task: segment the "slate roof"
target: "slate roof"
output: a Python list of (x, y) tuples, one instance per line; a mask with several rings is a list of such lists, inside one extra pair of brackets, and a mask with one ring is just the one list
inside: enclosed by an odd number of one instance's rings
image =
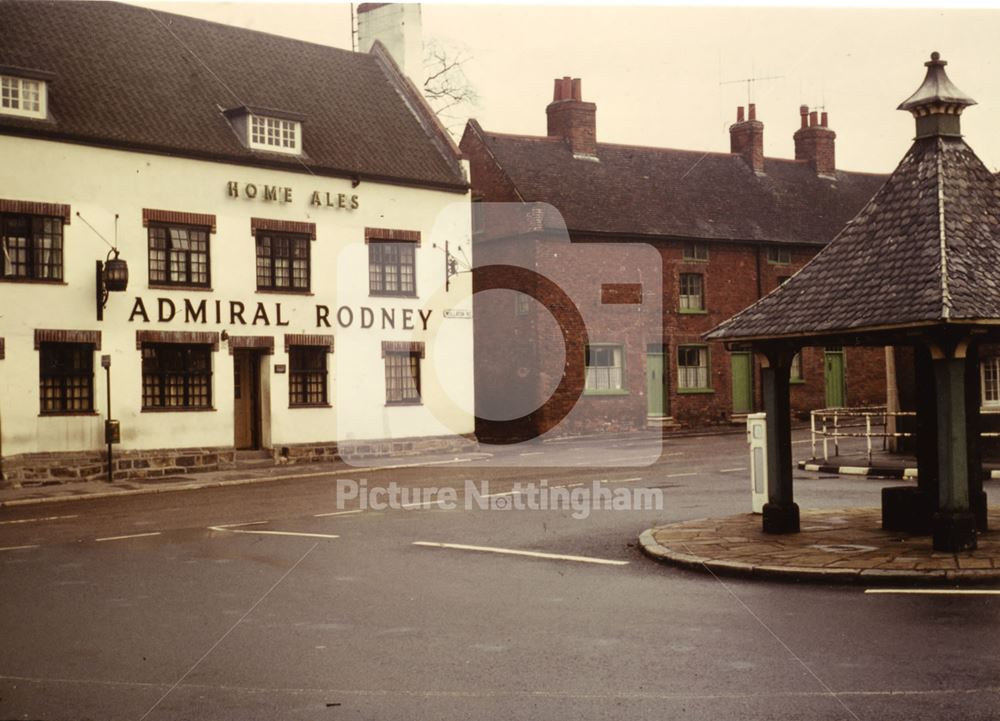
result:
[[(434, 120), (423, 115), (422, 101), (391, 63), (376, 53), (362, 54), (119, 3), (3, 0), (0, 4), (0, 64), (54, 73), (49, 94), (49, 122), (0, 115), (0, 132), (306, 172), (460, 190), (467, 188), (454, 145), (435, 135)], [(221, 111), (240, 106), (274, 109), (304, 115), (302, 158), (246, 149)]]
[(570, 231), (723, 240), (735, 240), (824, 245), (862, 208), (885, 180), (885, 175), (837, 171), (834, 179), (818, 176), (808, 162), (765, 158), (764, 175), (756, 175), (740, 155), (602, 143), (596, 144), (599, 162), (575, 158), (562, 138), (524, 136), (487, 132), (473, 119), (468, 125), (462, 147), (475, 136), (480, 137), (525, 202), (547, 202), (560, 210)]
[(916, 140), (895, 171), (859, 215), (847, 225), (835, 239), (785, 284), (707, 334), (708, 339), (728, 340), (805, 336), (1000, 318), (1000, 274), (996, 271), (1000, 252), (1000, 184), (961, 137), (932, 136)]

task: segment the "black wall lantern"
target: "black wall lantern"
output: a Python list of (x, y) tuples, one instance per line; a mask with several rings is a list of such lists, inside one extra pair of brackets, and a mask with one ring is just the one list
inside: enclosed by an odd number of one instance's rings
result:
[(119, 258), (119, 251), (113, 248), (109, 253), (106, 262), (102, 265), (101, 261), (96, 261), (97, 315), (97, 320), (103, 320), (103, 314), (110, 292), (115, 291), (126, 291), (128, 283), (128, 267), (126, 261)]
[(110, 292), (126, 291), (128, 283), (128, 269), (126, 261), (119, 258), (119, 252), (117, 246), (118, 214), (115, 215), (115, 244), (111, 243), (92, 226), (78, 211), (76, 215), (99, 237), (111, 248), (104, 263), (96, 260), (96, 310), (97, 320), (103, 320), (103, 313)]

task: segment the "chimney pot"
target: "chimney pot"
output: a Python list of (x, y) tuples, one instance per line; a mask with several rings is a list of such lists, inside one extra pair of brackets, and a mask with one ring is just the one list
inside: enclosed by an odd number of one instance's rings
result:
[(748, 117), (745, 117), (743, 105), (737, 107), (737, 122), (730, 126), (730, 152), (736, 155), (740, 155), (756, 174), (762, 174), (764, 170), (763, 141), (763, 123), (756, 120), (755, 104), (749, 104), (747, 109), (749, 110)]
[(570, 147), (573, 154), (596, 155), (596, 105), (582, 101), (582, 79), (565, 76), (555, 80), (555, 90), (553, 100), (546, 109), (548, 127), (546, 135), (563, 139)]
[(803, 105), (800, 109), (802, 123), (800, 128), (794, 133), (795, 159), (809, 162), (818, 174), (827, 176), (835, 174), (836, 170), (835, 161), (835, 141), (836, 135), (828, 126), (828, 115), (825, 111), (821, 114), (817, 111), (809, 112), (808, 107)]

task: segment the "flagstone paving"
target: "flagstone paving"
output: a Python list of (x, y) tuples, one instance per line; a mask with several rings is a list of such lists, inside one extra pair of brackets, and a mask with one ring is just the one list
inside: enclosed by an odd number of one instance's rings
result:
[[(1000, 530), (995, 530), (980, 534), (976, 551), (953, 554), (933, 551), (931, 537), (882, 530), (880, 509), (838, 509), (834, 510), (801, 510), (801, 533), (769, 536), (761, 531), (761, 515), (743, 514), (723, 518), (691, 520), (646, 530), (640, 537), (640, 545), (646, 554), (658, 560), (692, 569), (723, 574), (800, 580), (853, 582), (873, 584), (905, 582), (935, 584), (1000, 583)], [(1000, 529), (1000, 511), (998, 507), (989, 509), (990, 529)]]

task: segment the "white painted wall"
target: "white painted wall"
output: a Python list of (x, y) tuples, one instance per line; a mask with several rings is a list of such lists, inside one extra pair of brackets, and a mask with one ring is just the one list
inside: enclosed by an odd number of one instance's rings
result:
[[(136, 346), (136, 330), (228, 331), (230, 335), (274, 335), (275, 355), (268, 359), (271, 444), (425, 436), (473, 432), (473, 353), (471, 320), (443, 318), (445, 309), (471, 306), (471, 275), (453, 277), (450, 293), (444, 291), (444, 254), (431, 246), (449, 241), (471, 255), (469, 195), (364, 182), (354, 189), (347, 180), (28, 139), (0, 136), (0, 156), (17, 174), (0, 173), (0, 198), (70, 204), (73, 217), (64, 230), (64, 285), (0, 282), (0, 336), (6, 339), (6, 360), (0, 360), (0, 445), (3, 455), (102, 448), (106, 388), (99, 355), (112, 355), (112, 414), (122, 425), (122, 448), (134, 449), (233, 445), (233, 360), (225, 341), (213, 356), (213, 411), (141, 412), (141, 358)], [(39, 416), (39, 358), (32, 344), (35, 328), (101, 330), (103, 348), (95, 354), (95, 417)], [(142, 208), (215, 214), (218, 232), (210, 236), (212, 290), (149, 288), (146, 229), (142, 225)], [(256, 291), (254, 240), (250, 230), (250, 217), (317, 223), (317, 240), (311, 244), (312, 295)], [(365, 226), (422, 231), (422, 244), (416, 252), (418, 298), (369, 298)], [(274, 366), (289, 363), (284, 348), (284, 333), (323, 333), (336, 335), (335, 352), (329, 357), (331, 409), (289, 409), (287, 374), (274, 374)], [(424, 403), (413, 407), (385, 407), (383, 340), (425, 341), (428, 355), (422, 366)], [(75, 215), (78, 211), (108, 239), (113, 239), (115, 213), (119, 213), (119, 248), (130, 269), (129, 290), (111, 294), (103, 322), (96, 321), (94, 263), (105, 258), (108, 247)], [(432, 313), (428, 329), (358, 328), (357, 316), (362, 305), (379, 312), (382, 307)], [(245, 183), (291, 187), (292, 202), (250, 200), (242, 192)], [(360, 197), (357, 210), (311, 206), (311, 191)], [(214, 320), (214, 300), (244, 302), (247, 325)], [(209, 301), (207, 323), (184, 323), (184, 299)], [(170, 323), (157, 321), (157, 298), (171, 298), (180, 311)], [(272, 325), (250, 325), (256, 303), (264, 303)], [(336, 309), (351, 306), (356, 316), (352, 327), (337, 325)], [(329, 306), (332, 328), (316, 327), (316, 304)], [(136, 297), (142, 299), (151, 322), (129, 318)], [(275, 304), (280, 302), (287, 327), (275, 327)], [(240, 198), (227, 195), (229, 181), (240, 183)]]

